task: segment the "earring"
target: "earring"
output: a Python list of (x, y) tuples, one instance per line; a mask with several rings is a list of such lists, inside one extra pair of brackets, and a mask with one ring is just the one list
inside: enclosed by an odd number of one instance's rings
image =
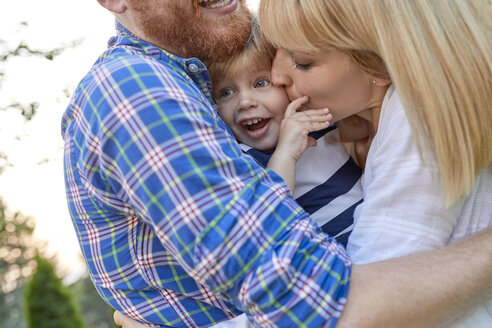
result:
[(378, 82), (376, 80), (372, 80), (372, 83), (375, 84)]

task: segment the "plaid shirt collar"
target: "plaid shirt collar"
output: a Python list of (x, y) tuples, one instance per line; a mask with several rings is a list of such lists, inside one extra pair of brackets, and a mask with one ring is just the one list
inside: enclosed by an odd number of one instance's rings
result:
[[(209, 102), (216, 108), (216, 106), (212, 96), (212, 88), (208, 71), (205, 65), (197, 58), (181, 58), (140, 38), (135, 35), (122, 25), (117, 20), (115, 24), (117, 35), (110, 38), (108, 42), (108, 49), (116, 47), (131, 47), (134, 52), (138, 48), (146, 55), (169, 64), (175, 69), (189, 76), (200, 89), (206, 97)], [(106, 56), (102, 55), (100, 60), (104, 60)]]

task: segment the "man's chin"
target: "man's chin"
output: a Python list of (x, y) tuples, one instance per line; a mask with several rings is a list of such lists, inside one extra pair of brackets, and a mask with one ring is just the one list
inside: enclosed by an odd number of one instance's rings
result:
[(202, 13), (196, 16), (196, 13), (183, 10), (183, 7), (175, 4), (168, 4), (159, 11), (153, 11), (142, 4), (136, 5), (140, 27), (146, 40), (182, 58), (196, 57), (205, 62), (220, 61), (230, 57), (242, 49), (248, 40), (251, 27), (251, 13), (244, 1), (240, 1), (239, 6), (232, 14), (214, 17)]
[[(198, 58), (206, 62), (213, 61), (222, 61), (234, 55), (242, 49), (247, 42), (250, 34), (251, 26), (251, 13), (245, 5), (241, 4), (241, 7), (232, 14), (221, 17), (213, 22), (205, 23), (197, 28), (197, 35), (201, 36), (197, 38), (193, 35), (194, 42), (184, 37), (181, 42), (188, 45), (187, 51), (190, 56)], [(212, 26), (212, 28), (207, 27)]]

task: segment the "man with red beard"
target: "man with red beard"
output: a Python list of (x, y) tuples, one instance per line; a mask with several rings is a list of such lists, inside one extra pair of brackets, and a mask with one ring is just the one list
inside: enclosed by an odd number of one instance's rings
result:
[[(92, 280), (101, 296), (116, 309), (141, 322), (162, 326), (185, 327), (208, 326), (233, 318), (243, 311), (259, 325), (285, 327), (335, 325), (343, 310), (345, 321), (380, 306), (385, 314), (397, 312), (402, 308), (385, 311), (384, 301), (396, 306), (398, 300), (417, 294), (403, 309), (422, 306), (422, 299), (433, 299), (425, 308), (435, 309), (443, 303), (427, 282), (432, 281), (437, 291), (443, 274), (457, 283), (446, 295), (455, 295), (470, 277), (462, 274), (463, 264), (452, 250), (436, 251), (426, 258), (415, 257), (405, 262), (392, 261), (377, 265), (352, 268), (343, 248), (320, 231), (298, 204), (291, 199), (289, 189), (277, 175), (263, 169), (253, 160), (242, 153), (231, 132), (215, 111), (209, 78), (204, 62), (226, 58), (242, 48), (249, 36), (250, 14), (242, 0), (97, 0), (115, 15), (117, 35), (76, 89), (62, 121), (62, 132), (65, 142), (65, 176), (68, 204), (75, 229)], [(466, 244), (472, 255), (474, 248), (492, 249), (492, 245), (482, 236), (481, 243)], [(482, 281), (492, 273), (479, 266), (473, 279)], [(346, 306), (349, 278), (353, 286)], [(437, 319), (443, 312), (435, 311)]]

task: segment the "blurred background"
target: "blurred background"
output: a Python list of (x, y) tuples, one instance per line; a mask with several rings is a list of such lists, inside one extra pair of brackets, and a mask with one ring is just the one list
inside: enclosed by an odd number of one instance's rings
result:
[[(66, 205), (63, 176), (63, 143), (60, 130), (61, 118), (76, 85), (105, 48), (107, 40), (114, 34), (114, 18), (94, 0), (17, 0), (0, 2), (0, 319), (0, 328), (49, 327), (80, 327), (101, 328), (112, 327), (112, 310), (98, 296), (87, 275)], [(50, 307), (65, 312), (66, 321), (48, 322), (40, 317), (36, 317), (36, 313), (49, 313)], [(259, 0), (247, 0), (248, 5), (256, 11)]]

